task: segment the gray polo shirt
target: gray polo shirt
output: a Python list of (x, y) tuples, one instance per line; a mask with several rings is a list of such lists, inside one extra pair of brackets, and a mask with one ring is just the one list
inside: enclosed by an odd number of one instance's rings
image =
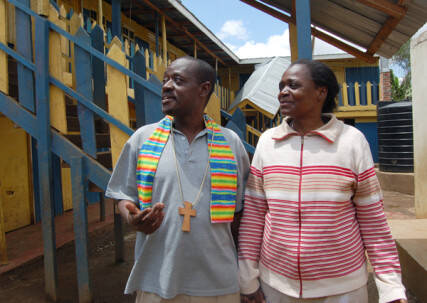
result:
[[(168, 140), (159, 161), (153, 185), (152, 203), (161, 202), (165, 204), (165, 217), (159, 229), (149, 236), (137, 231), (135, 250), (135, 262), (125, 289), (125, 293), (132, 293), (137, 290), (156, 293), (164, 298), (172, 298), (179, 294), (185, 294), (193, 296), (213, 296), (229, 294), (239, 291), (237, 257), (230, 229), (230, 223), (210, 223), (210, 206), (211, 190), (210, 173), (209, 171), (198, 203), (195, 208), (198, 214), (191, 218), (191, 232), (181, 232), (182, 218), (178, 212), (178, 208), (183, 206), (177, 180), (176, 169), (171, 140)], [(190, 144), (185, 136), (175, 129), (173, 133), (184, 198), (186, 201), (193, 202), (199, 190), (209, 158), (207, 140), (207, 130), (203, 129)], [(158, 122), (140, 128), (131, 137), (125, 145), (108, 184), (106, 196), (119, 200), (125, 199), (137, 203), (136, 168), (138, 153), (142, 145), (156, 129)], [(223, 133), (229, 144), (237, 161), (238, 173), (238, 180), (236, 212), (241, 210), (245, 183), (249, 170), (249, 162), (247, 154), (238, 136), (229, 129), (222, 128)]]

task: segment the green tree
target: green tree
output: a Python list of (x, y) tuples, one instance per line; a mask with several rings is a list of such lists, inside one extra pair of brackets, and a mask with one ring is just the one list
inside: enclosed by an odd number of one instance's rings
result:
[(391, 76), (392, 98), (394, 101), (407, 100), (412, 100), (411, 77), (410, 50), (410, 40), (408, 40), (396, 53), (392, 58), (392, 63), (400, 67), (404, 71), (404, 75), (403, 79), (400, 84), (397, 77), (392, 72)]

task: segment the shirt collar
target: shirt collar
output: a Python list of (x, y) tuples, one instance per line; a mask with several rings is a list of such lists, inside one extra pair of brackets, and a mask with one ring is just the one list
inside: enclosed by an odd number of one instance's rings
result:
[[(338, 120), (333, 114), (322, 114), (322, 116), (329, 118), (329, 121), (318, 129), (308, 132), (305, 136), (312, 136), (316, 135), (326, 140), (327, 142), (332, 143), (336, 140), (342, 130), (343, 122)], [(275, 128), (272, 138), (275, 140), (284, 140), (292, 136), (296, 136), (300, 135), (289, 125), (291, 118), (289, 117), (285, 117), (282, 122), (279, 126)]]

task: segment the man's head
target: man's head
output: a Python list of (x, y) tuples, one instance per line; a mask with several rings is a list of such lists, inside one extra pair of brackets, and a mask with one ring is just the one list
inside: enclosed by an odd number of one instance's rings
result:
[(204, 109), (213, 91), (216, 77), (215, 71), (209, 64), (202, 60), (187, 56), (176, 59), (169, 65), (164, 74), (162, 90), (162, 110), (164, 114), (168, 114), (174, 116), (182, 116), (194, 114), (203, 114)]

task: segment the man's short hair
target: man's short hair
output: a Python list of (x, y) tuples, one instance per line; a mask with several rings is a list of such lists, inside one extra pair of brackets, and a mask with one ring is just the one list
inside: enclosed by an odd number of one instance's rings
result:
[(194, 64), (194, 68), (197, 74), (196, 76), (199, 81), (199, 83), (203, 83), (204, 82), (209, 81), (211, 85), (211, 88), (209, 92), (208, 97), (206, 103), (210, 98), (211, 94), (213, 93), (216, 81), (216, 73), (214, 69), (210, 64), (203, 60), (199, 59), (189, 56), (184, 56), (177, 59), (184, 59), (190, 61)]

